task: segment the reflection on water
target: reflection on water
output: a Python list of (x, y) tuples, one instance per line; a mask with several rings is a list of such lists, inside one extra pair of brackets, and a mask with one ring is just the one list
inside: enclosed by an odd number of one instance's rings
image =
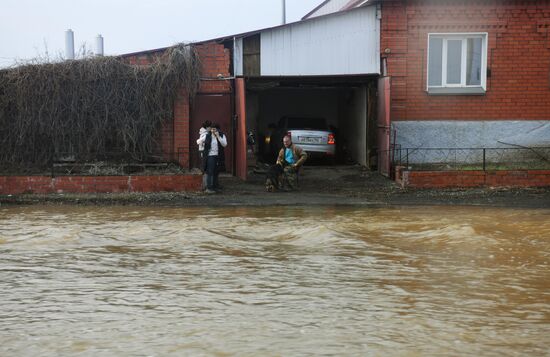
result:
[(463, 208), (203, 208), (181, 209), (118, 207), (0, 207), (0, 356), (71, 355), (107, 356), (116, 355), (247, 355), (254, 356), (287, 355), (510, 355), (546, 355), (550, 348), (550, 210)]

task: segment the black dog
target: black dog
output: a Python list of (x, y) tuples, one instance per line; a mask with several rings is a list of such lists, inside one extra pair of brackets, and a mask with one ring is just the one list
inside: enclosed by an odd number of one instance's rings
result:
[(274, 192), (280, 188), (281, 186), (281, 178), (284, 172), (283, 167), (279, 164), (275, 164), (277, 165), (271, 165), (268, 169), (266, 175), (266, 190), (269, 192)]

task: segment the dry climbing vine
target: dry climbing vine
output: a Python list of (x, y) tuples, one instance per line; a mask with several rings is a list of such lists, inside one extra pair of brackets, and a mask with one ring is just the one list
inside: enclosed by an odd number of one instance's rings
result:
[(26, 170), (45, 168), (50, 164), (53, 157), (70, 156), (80, 161), (87, 161), (112, 159), (115, 152), (118, 160), (139, 160), (160, 149), (159, 141), (163, 122), (172, 118), (173, 104), (179, 90), (183, 87), (192, 97), (196, 91), (199, 81), (200, 66), (198, 58), (191, 47), (179, 45), (165, 51), (163, 55), (153, 59), (151, 64), (143, 66), (130, 65), (120, 58), (112, 57), (101, 57), (55, 63), (30, 64), (0, 71), (0, 166), (3, 170), (14, 168)]

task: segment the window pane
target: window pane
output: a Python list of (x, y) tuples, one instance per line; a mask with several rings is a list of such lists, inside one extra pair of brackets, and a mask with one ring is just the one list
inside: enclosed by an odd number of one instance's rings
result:
[(429, 67), (428, 72), (429, 86), (442, 86), (442, 48), (443, 40), (440, 38), (436, 38), (430, 37), (429, 44)]
[(466, 84), (469, 85), (481, 85), (481, 72), (482, 38), (468, 38), (467, 41), (467, 63)]
[(321, 118), (288, 118), (288, 122), (287, 129), (301, 129), (322, 130), (327, 130), (327, 124), (325, 119)]
[(461, 84), (461, 78), (462, 40), (447, 40), (447, 78), (446, 80), (447, 84)]

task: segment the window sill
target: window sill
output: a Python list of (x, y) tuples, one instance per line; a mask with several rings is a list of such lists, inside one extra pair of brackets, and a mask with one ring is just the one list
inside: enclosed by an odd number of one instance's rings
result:
[(460, 88), (428, 88), (428, 95), (485, 95), (486, 90), (481, 87), (464, 87)]

